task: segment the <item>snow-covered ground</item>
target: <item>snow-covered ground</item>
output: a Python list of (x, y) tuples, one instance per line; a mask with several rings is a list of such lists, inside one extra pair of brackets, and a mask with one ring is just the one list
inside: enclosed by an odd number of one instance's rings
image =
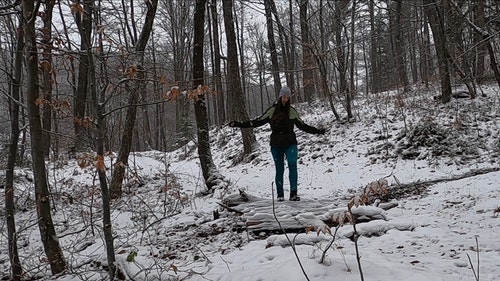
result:
[[(306, 134), (297, 130), (299, 145), (299, 193), (303, 199), (330, 199), (345, 202), (371, 182), (385, 177), (394, 190), (400, 184), (436, 180), (435, 184), (420, 192), (394, 199), (398, 206), (386, 211), (387, 221), (377, 220), (356, 225), (360, 233), (378, 232), (378, 236), (360, 237), (358, 242), (361, 268), (365, 280), (476, 280), (489, 281), (500, 280), (500, 237), (497, 232), (500, 228), (500, 92), (497, 87), (483, 86), (486, 96), (475, 99), (455, 99), (447, 106), (432, 102), (432, 93), (416, 91), (402, 98), (394, 94), (382, 94), (376, 97), (360, 98), (356, 103), (357, 121), (348, 123), (336, 122), (327, 105), (296, 105), (304, 120), (314, 126), (328, 128), (327, 134), (320, 136)], [(326, 250), (333, 238), (330, 234), (312, 232), (287, 235), (296, 242), (296, 255), (284, 234), (261, 237), (234, 229), (242, 218), (218, 206), (221, 199), (242, 189), (249, 194), (270, 199), (272, 195), (274, 169), (268, 145), (270, 130), (265, 126), (255, 130), (259, 145), (251, 161), (234, 163), (242, 149), (240, 130), (226, 127), (211, 132), (213, 157), (219, 171), (231, 183), (206, 196), (198, 160), (193, 144), (170, 154), (156, 151), (135, 153), (130, 159), (124, 197), (112, 205), (113, 228), (118, 265), (130, 280), (347, 280), (361, 280), (354, 243), (347, 237), (353, 228), (348, 223), (340, 228), (330, 249)], [(70, 268), (65, 276), (51, 277), (44, 256), (37, 227), (31, 170), (25, 169), (16, 171), (17, 224), (21, 261), (27, 276), (55, 280), (101, 280), (106, 277), (106, 255), (103, 243), (99, 185), (92, 167), (81, 168), (74, 160), (49, 163), (48, 170), (55, 207), (53, 216), (62, 247)], [(3, 219), (1, 226), (0, 247), (0, 277), (8, 276), (9, 266), (6, 239), (6, 227)], [(482, 169), (490, 169), (487, 173), (458, 178)], [(213, 210), (219, 210), (220, 218), (214, 220)], [(324, 251), (327, 259), (319, 263)], [(111, 166), (113, 159), (109, 158), (106, 163)], [(285, 179), (285, 193), (289, 185)]]

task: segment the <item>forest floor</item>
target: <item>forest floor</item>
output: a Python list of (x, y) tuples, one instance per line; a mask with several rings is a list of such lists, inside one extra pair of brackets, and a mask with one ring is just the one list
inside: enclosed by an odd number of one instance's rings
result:
[[(226, 127), (211, 130), (211, 147), (214, 161), (227, 182), (207, 193), (203, 181), (194, 142), (174, 152), (149, 151), (132, 153), (127, 171), (123, 198), (112, 203), (112, 224), (118, 266), (129, 280), (332, 280), (357, 280), (364, 273), (371, 280), (475, 280), (474, 273), (481, 273), (479, 280), (492, 281), (500, 274), (500, 241), (494, 230), (500, 228), (500, 164), (500, 89), (486, 85), (481, 88), (485, 95), (474, 99), (454, 99), (447, 105), (435, 103), (432, 90), (416, 90), (410, 93), (386, 93), (357, 99), (355, 105), (356, 121), (336, 121), (327, 104), (295, 105), (305, 122), (328, 130), (323, 137), (297, 131), (299, 146), (299, 191), (301, 202), (273, 202), (274, 170), (268, 144), (270, 129), (266, 126), (254, 130), (260, 144), (246, 161), (238, 162), (242, 147), (240, 130)], [(48, 162), (48, 173), (51, 184), (54, 223), (69, 268), (67, 273), (58, 277), (51, 276), (40, 239), (34, 198), (33, 175), (30, 168), (16, 169), (16, 220), (20, 258), (27, 279), (74, 280), (102, 280), (106, 278), (107, 261), (102, 232), (102, 211), (99, 186), (93, 166), (81, 167), (74, 158)], [(361, 235), (357, 249), (361, 252), (363, 273), (358, 268), (352, 226), (348, 223), (338, 228), (328, 221), (371, 184), (386, 179), (388, 192), (370, 200), (368, 206), (360, 208), (356, 218), (363, 217), (357, 228)], [(0, 240), (0, 279), (8, 279), (9, 265), (5, 222)], [(256, 205), (243, 202), (232, 204), (229, 199), (239, 197), (242, 191), (260, 203)], [(107, 167), (113, 167), (113, 155), (106, 159)], [(288, 233), (283, 235), (278, 222), (282, 222)]]

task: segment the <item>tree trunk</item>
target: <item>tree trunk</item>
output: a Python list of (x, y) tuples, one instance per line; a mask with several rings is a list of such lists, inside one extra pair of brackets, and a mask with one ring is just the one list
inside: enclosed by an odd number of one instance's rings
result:
[[(495, 55), (494, 49), (491, 41), (491, 37), (487, 31), (483, 29), (478, 26), (473, 24), (469, 21), (468, 20), (469, 25), (473, 28), (474, 32), (482, 37), (482, 41), (486, 46), (490, 59), (490, 65), (494, 73), (496, 81), (500, 87), (500, 72)], [(467, 20), (466, 16), (462, 14), (462, 19)], [(461, 12), (458, 7), (454, 7), (458, 10), (457, 11), (461, 13)]]
[(98, 162), (97, 169), (101, 192), (103, 209), (103, 218), (102, 216), (103, 225), (104, 241), (105, 241), (110, 280), (114, 280), (115, 275), (119, 274), (120, 270), (115, 263), (114, 240), (112, 230), (110, 198), (110, 192), (109, 192), (106, 174), (106, 170), (104, 164), (104, 148), (105, 130), (106, 130), (104, 113), (105, 109), (104, 101), (105, 99), (103, 93), (100, 106), (96, 101), (95, 105), (97, 109), (97, 127), (96, 140), (97, 164)]
[(94, 1), (84, 0), (84, 13), (78, 12), (75, 13), (75, 19), (80, 35), (80, 50), (78, 70), (78, 79), (77, 90), (74, 102), (74, 115), (75, 121), (74, 125), (76, 138), (75, 139), (75, 147), (76, 151), (85, 151), (88, 146), (89, 140), (87, 136), (87, 129), (82, 125), (86, 112), (89, 78), (91, 48), (91, 44), (93, 5)]
[(19, 124), (19, 113), (20, 91), (22, 76), (22, 54), (24, 46), (24, 39), (22, 29), (22, 22), (17, 30), (17, 41), (14, 62), (13, 77), (11, 81), (12, 100), (9, 100), (11, 121), (11, 136), (5, 176), (5, 207), (8, 242), (9, 258), (11, 265), (11, 280), (16, 281), (21, 280), (22, 274), (22, 269), (19, 258), (17, 242), (16, 228), (15, 224), (14, 185), (14, 172), (16, 161), (16, 156), (18, 152), (18, 142), (20, 133)]
[(333, 95), (330, 90), (330, 88), (328, 84), (327, 74), (327, 70), (325, 60), (317, 56), (316, 55), (317, 65), (318, 63), (321, 79), (321, 88), (324, 93), (324, 94), (328, 99), (330, 107), (337, 121), (340, 121), (340, 116), (337, 111), (334, 104), (334, 99)]
[(42, 243), (53, 274), (57, 274), (63, 272), (66, 267), (66, 263), (56, 235), (50, 211), (50, 204), (48, 184), (44, 159), (43, 144), (42, 140), (43, 136), (40, 111), (37, 101), (39, 97), (38, 78), (38, 58), (36, 41), (35, 22), (36, 16), (38, 12), (35, 8), (33, 0), (22, 1), (23, 16), (26, 20), (24, 24), (25, 40), (26, 82), (27, 102), (29, 123), (31, 139), (31, 144), (35, 190), (36, 203), (37, 207), (38, 222)]
[[(122, 194), (122, 185), (128, 163), (128, 159), (131, 149), (137, 109), (137, 105), (139, 96), (139, 90), (136, 86), (129, 90), (130, 93), (127, 104), (128, 104), (126, 112), (125, 123), (123, 128), (118, 156), (113, 170), (112, 179), (110, 185), (110, 197), (113, 199), (121, 198)], [(143, 79), (144, 72), (141, 68), (138, 73), (137, 79)]]
[(356, 82), (355, 71), (355, 64), (356, 60), (355, 55), (355, 36), (356, 10), (356, 1), (358, 0), (353, 0), (351, 11), (351, 33), (352, 39), (351, 37), (350, 52), (350, 85), (349, 89), (346, 94), (346, 104), (347, 120), (351, 120), (353, 118), (352, 107), (353, 97), (356, 92), (356, 87), (355, 80)]
[[(97, 155), (97, 163), (96, 168), (98, 176), (102, 199), (102, 216), (104, 240), (105, 241), (110, 280), (113, 280), (116, 275), (120, 273), (120, 269), (115, 264), (114, 240), (112, 231), (111, 214), (110, 197), (104, 159), (105, 144), (107, 139), (106, 136), (106, 129), (107, 131), (105, 116), (106, 99), (105, 94), (108, 84), (109, 86), (108, 76), (104, 69), (104, 77), (101, 76), (101, 82), (102, 88), (100, 92), (100, 96), (93, 99), (93, 107), (95, 108), (96, 118), (95, 148)], [(96, 56), (99, 58), (97, 62), (104, 62), (102, 50), (103, 52), (102, 40), (98, 40), (99, 44), (99, 48), (97, 48)], [(96, 16), (96, 24), (101, 24), (102, 20), (99, 10)], [(102, 39), (102, 35), (100, 32), (98, 35)]]
[[(226, 33), (228, 61), (228, 90), (230, 94), (230, 98), (233, 102), (231, 118), (236, 118), (245, 121), (249, 119), (247, 111), (245, 107), (246, 102), (241, 87), (241, 81), (239, 69), (236, 42), (236, 37), (234, 29), (233, 10), (233, 0), (223, 0), (223, 14)], [(252, 128), (241, 128), (244, 150), (243, 154), (246, 155), (250, 154), (253, 150), (253, 145), (257, 142), (254, 134)], [(195, 43), (199, 45), (199, 42)]]
[(312, 42), (310, 38), (309, 22), (307, 9), (309, 2), (308, 0), (301, 0), (300, 5), (300, 21), (302, 52), (302, 70), (303, 80), (304, 96), (309, 104), (314, 101), (317, 97), (315, 89), (315, 85), (314, 72), (315, 68), (314, 59), (312, 52)]
[(399, 84), (405, 91), (408, 90), (409, 82), (407, 72), (407, 66), (404, 40), (403, 39), (402, 26), (403, 22), (401, 21), (402, 11), (402, 0), (397, 0), (395, 4), (396, 4), (396, 9), (393, 22), (391, 27), (392, 35), (394, 39), (394, 51), (396, 67), (397, 68)]
[[(282, 70), (284, 71), (286, 81), (287, 85), (291, 88), (292, 92), (297, 94), (296, 99), (300, 101), (302, 100), (300, 93), (294, 89), (298, 89), (295, 84), (295, 79), (294, 75), (296, 75), (293, 70), (295, 70), (295, 48), (294, 39), (290, 40), (289, 38), (295, 38), (294, 34), (293, 23), (293, 17), (290, 15), (289, 20), (290, 29), (285, 29), (280, 19), (281, 16), (278, 14), (276, 6), (274, 0), (266, 0), (265, 3), (270, 8), (273, 15), (278, 29), (278, 33), (279, 43), (281, 45), (281, 49), (283, 66)], [(281, 78), (278, 86), (275, 85), (274, 99), (278, 97), (279, 90), (281, 89)], [(290, 13), (295, 12), (292, 8), (292, 0), (290, 0), (289, 3)], [(278, 76), (280, 71), (279, 60), (278, 62)], [(296, 98), (292, 97), (292, 102)]]
[(494, 71), (494, 75), (498, 85), (499, 85), (500, 88), (500, 72), (493, 47), (492, 43), (491, 42), (489, 34), (487, 34), (483, 36), (485, 43), (486, 41), (487, 48), (489, 55), (490, 61), (490, 65), (493, 71)]
[(378, 37), (377, 32), (375, 29), (375, 25), (374, 0), (369, 0), (369, 4), (370, 26), (370, 63), (371, 69), (370, 73), (371, 83), (371, 90), (374, 94), (380, 91), (380, 85), (379, 87), (380, 79), (378, 66), (377, 37)]
[[(242, 95), (245, 96), (245, 100), (247, 103), (247, 111), (251, 112), (252, 105), (252, 101), (247, 93), (247, 72), (246, 68), (244, 55), (245, 51), (244, 46), (245, 46), (244, 41), (245, 39), (243, 33), (245, 23), (244, 22), (245, 17), (240, 15), (241, 22), (237, 22), (238, 18), (237, 19), (238, 14), (233, 5), (233, 11), (236, 12), (232, 15), (236, 17), (236, 30), (235, 34), (239, 36), (236, 37), (237, 49), (235, 50), (240, 50), (240, 53), (236, 52), (239, 60), (240, 78), (241, 85)], [(241, 14), (244, 14), (244, 4), (239, 7)]]
[(224, 90), (222, 86), (221, 58), (220, 49), (219, 21), (218, 17), (217, 6), (217, 0), (213, 0), (210, 6), (211, 8), (213, 35), (214, 43), (213, 50), (214, 48), (214, 62), (213, 64), (215, 92), (217, 93), (216, 97), (217, 111), (217, 115), (218, 125), (223, 124), (226, 120), (226, 115), (224, 97)]
[[(347, 69), (346, 57), (346, 53), (344, 45), (346, 45), (342, 39), (342, 34), (343, 26), (342, 21), (343, 11), (347, 8), (348, 1), (343, 0), (341, 1), (335, 2), (334, 29), (335, 27), (335, 42), (336, 46), (335, 50), (336, 52), (339, 78), (338, 85), (339, 83), (338, 90), (340, 95), (346, 97), (348, 94)], [(344, 108), (347, 108), (346, 104)]]
[(41, 83), (40, 87), (41, 93), (41, 98), (45, 101), (42, 107), (43, 111), (42, 125), (43, 129), (43, 151), (45, 157), (49, 157), (51, 142), (52, 118), (52, 85), (54, 81), (52, 78), (54, 74), (53, 68), (52, 53), (52, 14), (55, 3), (55, 1), (46, 1), (45, 4), (44, 16), (42, 18), (43, 22), (42, 33), (42, 50), (41, 73)]
[(279, 18), (277, 15), (276, 6), (273, 0), (271, 0), (272, 2), (273, 13), (275, 14), (275, 19), (278, 24), (279, 36), (284, 56), (283, 60), (285, 64), (284, 65), (285, 74), (287, 83), (293, 92), (297, 93), (296, 101), (301, 102), (304, 100), (297, 89), (301, 89), (297, 78), (296, 80), (296, 75), (300, 75), (294, 71), (297, 67), (296, 41), (294, 40), (296, 37), (294, 28), (295, 24), (293, 14), (295, 13), (295, 9), (293, 7), (293, 0), (289, 0), (289, 30), (290, 35), (288, 35), (287, 31), (281, 23)]
[(426, 87), (430, 86), (429, 85), (431, 75), (435, 72), (432, 71), (433, 67), (431, 53), (430, 34), (427, 14), (424, 11), (423, 16), (423, 29), (422, 42), (421, 51), (422, 55), (421, 62), (421, 68), (420, 66), (421, 71), (422, 79)]
[(274, 35), (274, 29), (272, 17), (272, 13), (271, 0), (265, 0), (264, 3), (266, 22), (267, 33), (269, 49), (269, 52), (271, 60), (271, 72), (273, 79), (275, 97), (277, 97), (279, 92), (281, 88), (281, 83), (279, 69), (279, 64)]
[(128, 158), (131, 150), (133, 133), (135, 125), (137, 110), (137, 106), (139, 98), (139, 94), (146, 91), (145, 76), (145, 72), (142, 67), (144, 60), (144, 52), (148, 41), (152, 31), (152, 27), (156, 12), (158, 0), (152, 0), (147, 2), (148, 8), (143, 28), (136, 44), (135, 51), (138, 65), (131, 66), (129, 73), (130, 78), (137, 78), (133, 80), (137, 83), (130, 92), (124, 129), (123, 129), (120, 147), (117, 159), (117, 163), (114, 170), (110, 187), (110, 198), (115, 199), (121, 197), (122, 193), (122, 183), (125, 175), (125, 171), (128, 164)]
[(209, 127), (207, 115), (205, 99), (204, 66), (204, 60), (203, 56), (204, 52), (204, 35), (205, 13), (206, 0), (196, 0), (194, 16), (194, 36), (193, 40), (194, 44), (193, 51), (193, 74), (194, 92), (196, 97), (194, 101), (195, 115), (197, 127), (198, 147), (198, 152), (203, 176), (208, 190), (210, 190), (219, 183), (220, 178), (212, 158), (210, 146)]
[[(482, 82), (484, 78), (485, 66), (485, 57), (487, 50), (486, 45), (483, 41), (483, 36), (479, 33), (475, 31), (474, 35), (476, 59), (474, 70), (473, 68), (475, 78), (477, 79), (478, 83)], [(484, 5), (485, 0), (477, 0), (473, 6), (475, 25), (479, 27), (480, 29), (484, 29), (485, 25), (485, 20)]]
[[(453, 26), (447, 30), (450, 40), (447, 50), (447, 54), (452, 65), (468, 89), (471, 98), (475, 98), (477, 94), (475, 86), (471, 63), (473, 55), (466, 51), (463, 40), (463, 30), (465, 26), (465, 21), (461, 18), (462, 14), (454, 10), (446, 0), (445, 2), (447, 5), (446, 9), (449, 11), (445, 14), (448, 14), (449, 26)], [(461, 10), (460, 6), (459, 10)]]
[(442, 4), (438, 4), (433, 0), (424, 0), (425, 11), (428, 17), (432, 32), (435, 43), (436, 53), (438, 59), (439, 71), (441, 86), (441, 95), (440, 99), (442, 103), (447, 103), (451, 101), (452, 92), (451, 87), (451, 83), (449, 62), (447, 58), (446, 52), (446, 35), (444, 25), (444, 14), (442, 10)]

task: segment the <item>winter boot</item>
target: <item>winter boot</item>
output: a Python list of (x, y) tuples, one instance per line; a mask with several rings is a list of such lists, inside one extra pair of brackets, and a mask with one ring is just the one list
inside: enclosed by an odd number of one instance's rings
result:
[(292, 201), (300, 201), (300, 197), (298, 196), (296, 192), (292, 192), (290, 195), (290, 196), (289, 200)]

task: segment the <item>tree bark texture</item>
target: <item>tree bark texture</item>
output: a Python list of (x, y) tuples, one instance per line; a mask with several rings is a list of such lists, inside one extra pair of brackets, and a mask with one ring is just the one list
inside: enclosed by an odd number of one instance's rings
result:
[(17, 38), (14, 62), (13, 76), (11, 81), (12, 85), (12, 99), (9, 103), (10, 107), (11, 125), (11, 136), (5, 176), (5, 205), (8, 242), (9, 259), (11, 264), (11, 280), (16, 281), (21, 280), (22, 274), (22, 267), (20, 261), (18, 252), (16, 226), (15, 227), (14, 183), (14, 172), (18, 150), (18, 142), (20, 133), (19, 124), (19, 110), (20, 92), (22, 77), (22, 63), (24, 43), (24, 33), (22, 27), (22, 23), (21, 23), (17, 30)]
[(37, 100), (40, 96), (39, 94), (38, 75), (38, 57), (36, 40), (35, 23), (36, 16), (38, 11), (35, 8), (33, 0), (27, 0), (22, 2), (23, 15), (24, 19), (26, 71), (26, 83), (27, 101), (29, 124), (31, 139), (31, 144), (35, 190), (36, 203), (37, 207), (38, 222), (42, 243), (53, 274), (57, 274), (63, 272), (66, 268), (66, 263), (56, 234), (51, 215), (49, 192), (45, 165), (42, 139), (43, 135), (40, 110)]
[(137, 71), (135, 75), (131, 75), (135, 84), (130, 91), (124, 129), (123, 129), (120, 147), (110, 187), (110, 195), (113, 200), (122, 196), (122, 185), (132, 145), (133, 134), (137, 115), (137, 109), (140, 93), (146, 91), (145, 86), (145, 72), (142, 66), (144, 62), (144, 52), (148, 41), (152, 31), (152, 27), (156, 12), (158, 0), (147, 1), (148, 5), (148, 9), (143, 28), (139, 36), (135, 49), (135, 53), (137, 60), (137, 65), (131, 66), (133, 70), (131, 71)]
[(215, 176), (217, 174), (211, 153), (209, 137), (209, 128), (205, 97), (205, 94), (202, 89), (204, 85), (204, 65), (203, 61), (204, 43), (204, 34), (205, 12), (206, 0), (196, 0), (196, 3), (194, 17), (194, 31), (193, 66), (193, 86), (197, 96), (194, 101), (195, 115), (197, 127), (198, 151), (202, 173), (206, 185), (209, 191), (217, 184)]
[[(483, 37), (480, 33), (476, 32), (474, 34), (474, 39), (476, 47), (476, 55), (475, 66), (473, 69), (474, 75), (479, 83), (483, 82), (485, 70), (485, 58), (487, 51), (486, 45), (483, 41)], [(485, 14), (484, 10), (485, 6), (485, 0), (476, 0), (473, 6), (475, 25), (484, 30), (485, 22)]]
[(369, 0), (370, 29), (370, 68), (371, 90), (374, 94), (380, 91), (379, 80), (378, 58), (377, 46), (378, 42), (377, 37), (377, 33), (375, 29), (374, 0)]
[(349, 90), (348, 88), (347, 73), (348, 69), (346, 59), (345, 41), (343, 40), (342, 33), (344, 24), (342, 20), (344, 12), (348, 4), (349, 1), (343, 0), (341, 1), (335, 2), (334, 29), (335, 27), (335, 40), (336, 46), (335, 51), (337, 59), (338, 81), (338, 91), (341, 96), (347, 96)]
[(90, 63), (91, 49), (91, 41), (93, 13), (93, 1), (85, 0), (84, 2), (84, 13), (76, 12), (75, 19), (80, 35), (80, 49), (78, 69), (78, 78), (76, 95), (74, 101), (74, 115), (75, 121), (74, 125), (76, 138), (75, 139), (75, 147), (77, 151), (85, 151), (89, 141), (87, 128), (82, 125), (86, 114), (88, 96)]
[(274, 26), (272, 18), (272, 13), (271, 0), (265, 0), (264, 3), (266, 23), (268, 41), (270, 58), (271, 58), (271, 73), (273, 78), (274, 90), (274, 95), (276, 99), (281, 88), (281, 83), (279, 69), (279, 64), (275, 40), (274, 35)]
[[(231, 118), (236, 118), (247, 121), (249, 118), (247, 110), (245, 106), (246, 102), (241, 87), (241, 79), (239, 73), (239, 67), (237, 51), (236, 38), (234, 26), (233, 11), (233, 0), (223, 0), (223, 10), (224, 24), (226, 32), (228, 68), (228, 89), (230, 97), (229, 98), (233, 101), (233, 105), (231, 108)], [(244, 155), (250, 154), (253, 150), (253, 145), (257, 142), (254, 134), (252, 128), (241, 128), (244, 150)]]
[(45, 101), (42, 107), (43, 111), (42, 115), (43, 139), (43, 149), (45, 157), (49, 156), (51, 141), (52, 119), (52, 85), (54, 82), (53, 78), (54, 73), (53, 69), (52, 52), (52, 15), (55, 1), (46, 1), (42, 19), (43, 20), (42, 35), (43, 33), (42, 42), (42, 50), (41, 73), (41, 84), (40, 88), (41, 92), (41, 98)]
[(438, 60), (438, 66), (441, 83), (441, 97), (440, 99), (442, 103), (447, 103), (451, 101), (452, 92), (451, 85), (450, 68), (446, 53), (446, 36), (444, 22), (444, 17), (442, 4), (438, 4), (433, 0), (424, 0), (425, 10), (428, 17), (432, 32), (435, 43), (436, 53)]
[(214, 46), (213, 47), (214, 52), (213, 56), (214, 60), (213, 68), (214, 74), (214, 90), (216, 93), (216, 107), (217, 125), (222, 125), (226, 120), (226, 114), (224, 96), (224, 90), (222, 85), (221, 56), (220, 50), (221, 50), (220, 44), (219, 23), (219, 16), (217, 10), (217, 0), (212, 0), (211, 6), (212, 24), (212, 29)]
[[(102, 161), (97, 167), (98, 177), (101, 191), (103, 210), (103, 215), (102, 215), (104, 239), (106, 247), (107, 259), (108, 263), (110, 280), (114, 280), (115, 276), (121, 271), (115, 264), (114, 240), (112, 230), (110, 196), (105, 168)], [(96, 101), (97, 115), (97, 122), (96, 145), (97, 159), (104, 160), (104, 150), (105, 120), (104, 113), (105, 109), (103, 101), (100, 106)], [(104, 100), (103, 96), (102, 100)]]
[(301, 0), (300, 5), (300, 23), (302, 51), (302, 74), (303, 80), (304, 96), (306, 100), (309, 104), (313, 102), (317, 97), (315, 88), (316, 82), (315, 83), (314, 73), (315, 67), (313, 53), (312, 55), (313, 46), (311, 38), (309, 26), (308, 11), (307, 9), (309, 2), (308, 0)]
[(406, 52), (405, 47), (405, 43), (403, 39), (403, 21), (401, 20), (402, 14), (402, 0), (398, 0), (394, 2), (396, 6), (394, 17), (394, 21), (392, 23), (392, 35), (394, 39), (394, 49), (395, 61), (398, 73), (399, 85), (406, 90), (408, 89), (409, 83), (407, 72)]

